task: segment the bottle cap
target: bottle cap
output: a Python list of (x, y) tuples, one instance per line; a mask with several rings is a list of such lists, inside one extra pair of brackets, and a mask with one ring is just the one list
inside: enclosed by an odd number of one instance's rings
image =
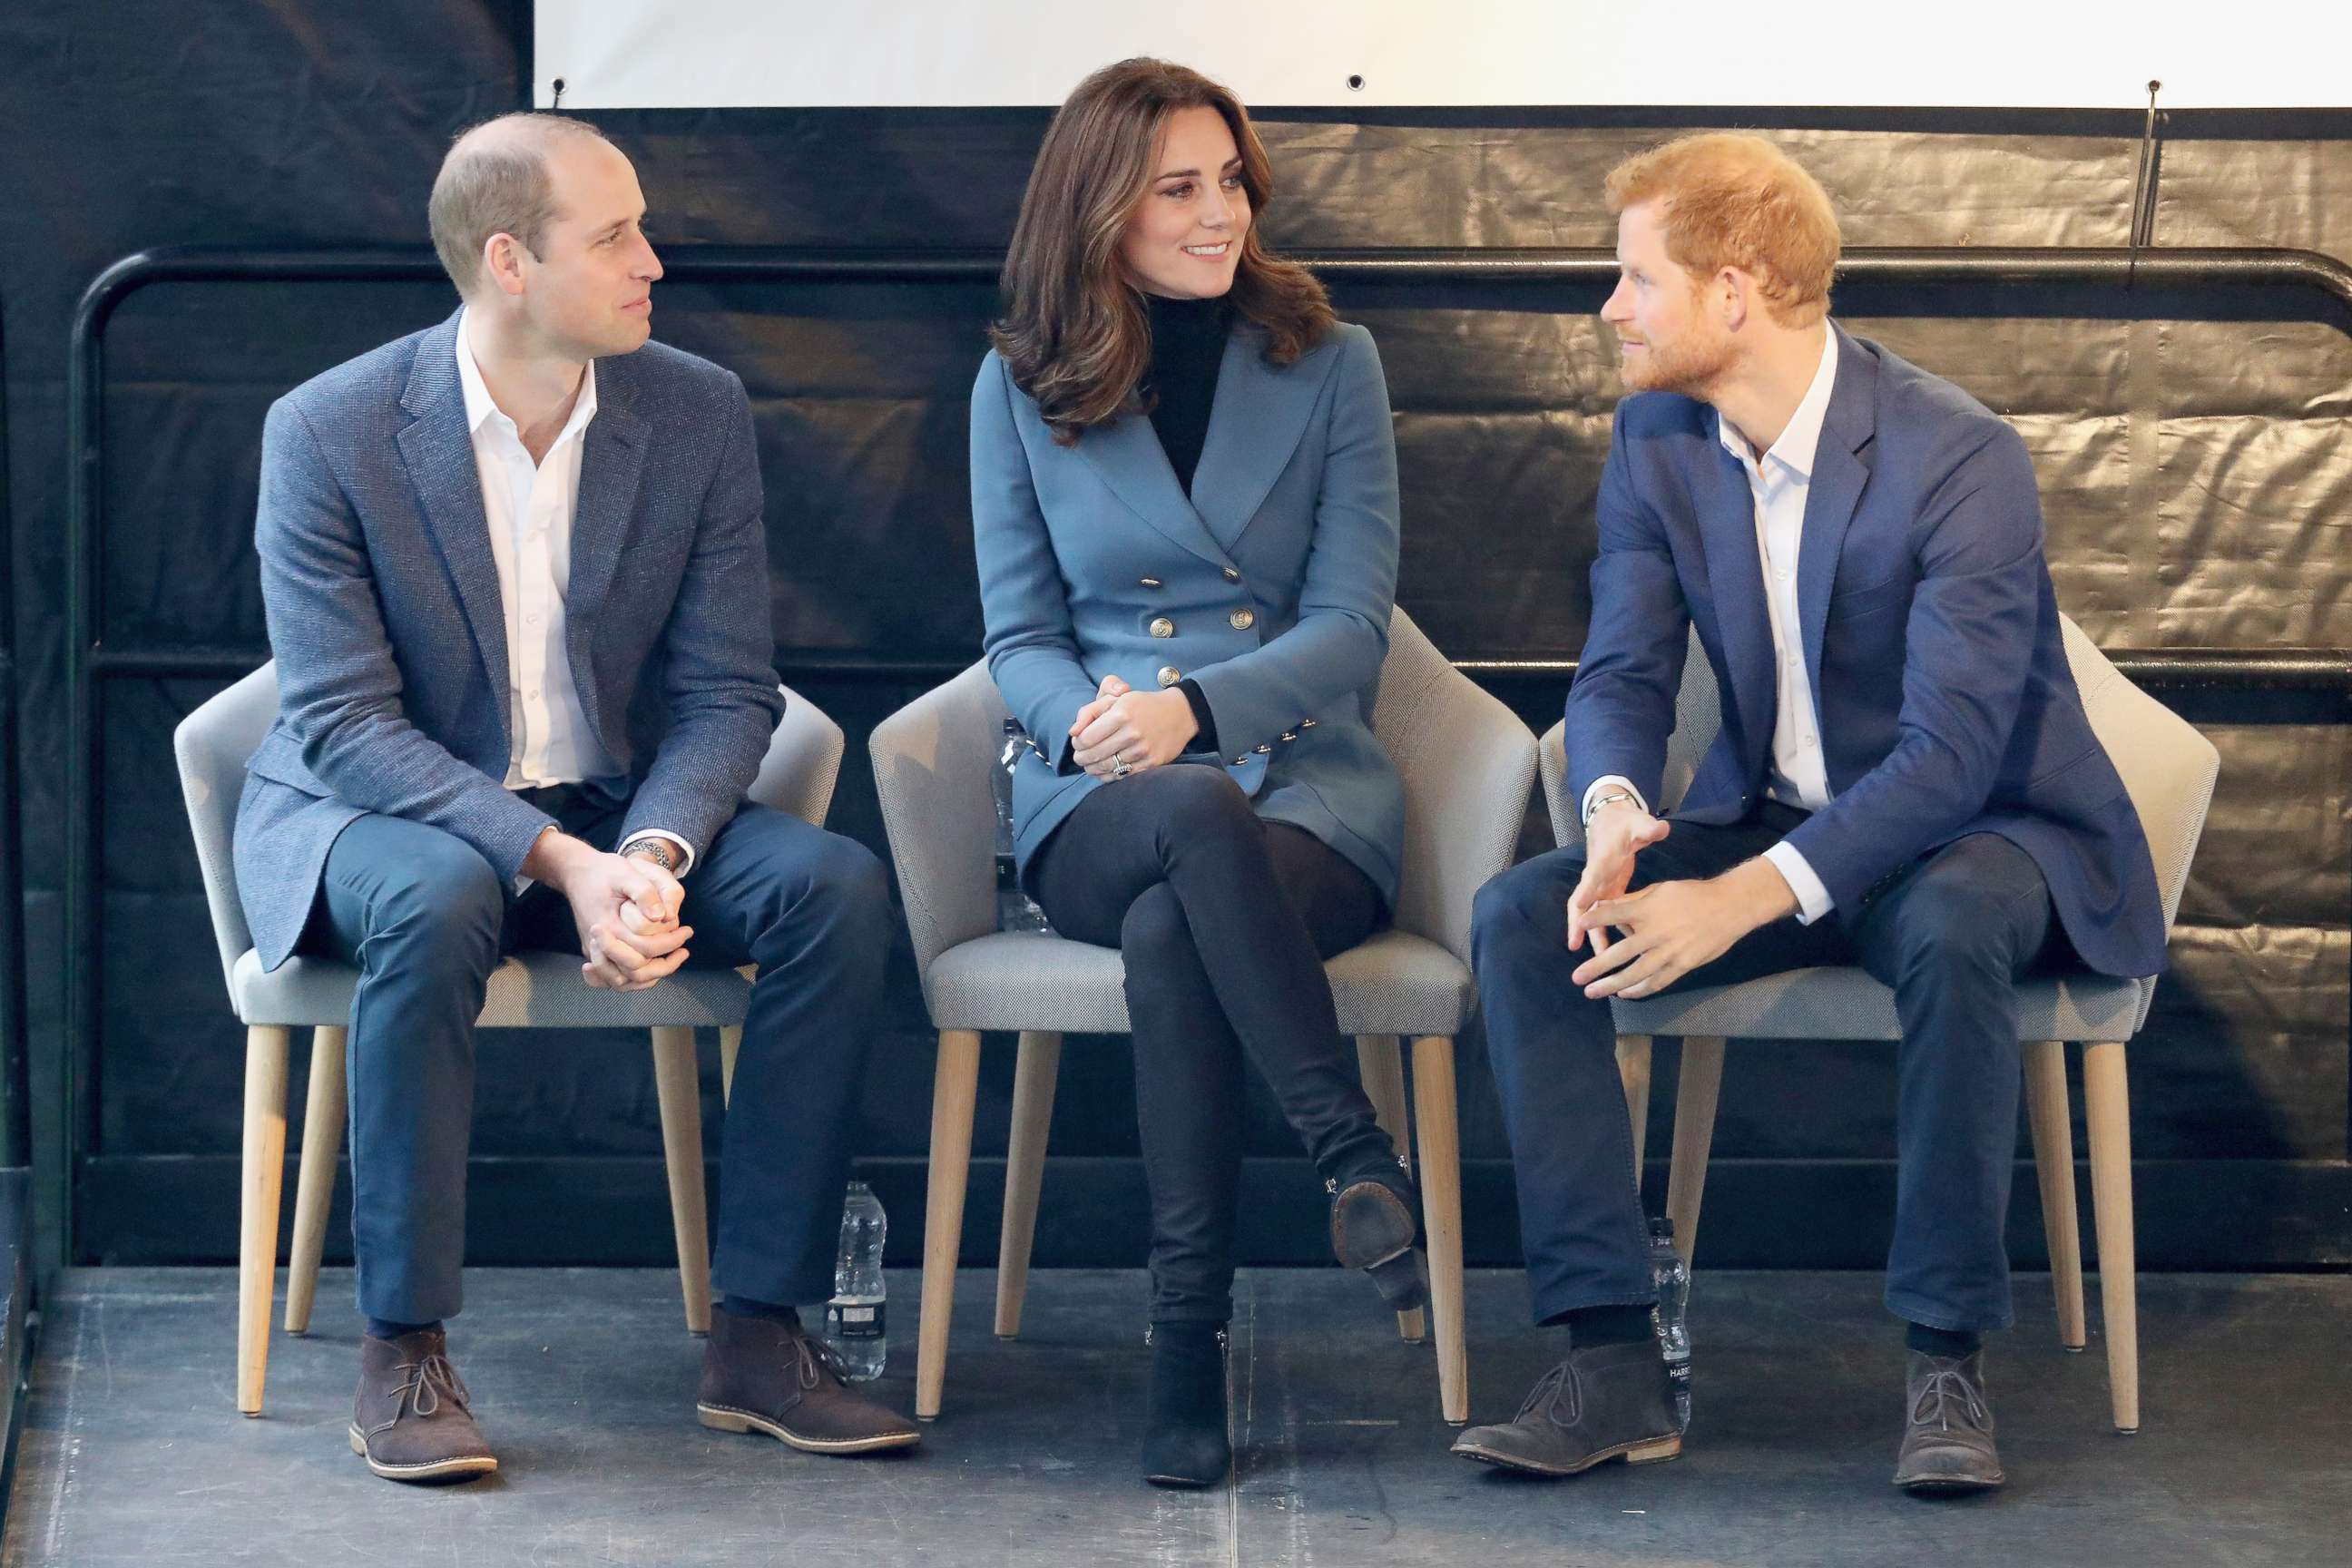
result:
[(1649, 1233), (1654, 1239), (1671, 1241), (1674, 1234), (1673, 1221), (1668, 1216), (1654, 1216), (1648, 1219)]

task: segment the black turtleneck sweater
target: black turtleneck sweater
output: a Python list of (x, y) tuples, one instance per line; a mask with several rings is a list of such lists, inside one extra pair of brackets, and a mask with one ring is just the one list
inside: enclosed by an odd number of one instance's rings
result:
[[(1182, 300), (1146, 294), (1153, 348), (1144, 384), (1151, 423), (1181, 489), (1190, 495), (1209, 423), (1223, 356), (1230, 329), (1231, 312), (1224, 298)], [(1186, 679), (1179, 686), (1192, 709), (1199, 731), (1188, 750), (1220, 751), (1213, 719), (1204, 694), (1194, 680)]]
[(1143, 389), (1150, 406), (1150, 418), (1181, 488), (1189, 494), (1204, 441), (1230, 323), (1230, 310), (1223, 298), (1181, 300), (1146, 295), (1153, 350)]

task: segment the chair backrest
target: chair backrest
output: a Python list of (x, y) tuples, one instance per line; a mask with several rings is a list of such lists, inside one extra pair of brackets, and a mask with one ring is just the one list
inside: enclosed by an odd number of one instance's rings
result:
[[(1472, 897), (1479, 884), (1509, 864), (1533, 775), (1533, 740), (1516, 715), (1451, 666), (1401, 609), (1393, 616), (1372, 730), (1402, 776), (1406, 799), (1406, 838), (1396, 926), (1466, 955)], [(947, 949), (995, 930), (992, 854), (995, 818), (990, 775), (1000, 752), (1006, 708), (982, 660), (878, 724), (870, 742), (878, 792), (919, 973)]]
[[(183, 721), (174, 731), (174, 751), (226, 982), (234, 995), (234, 966), (253, 942), (238, 897), (232, 849), (235, 817), (247, 762), (264, 740), (278, 712), (278, 689), (273, 659), (210, 699)], [(748, 798), (822, 826), (836, 784), (845, 740), (837, 722), (787, 687), (780, 687), (786, 698), (786, 712), (775, 730)]]
[(1394, 609), (1371, 729), (1403, 782), (1406, 818), (1395, 928), (1436, 942), (1467, 962), (1473, 899), (1478, 887), (1509, 865), (1517, 846), (1534, 773), (1533, 737), (1513, 710), (1456, 669), (1400, 606)]

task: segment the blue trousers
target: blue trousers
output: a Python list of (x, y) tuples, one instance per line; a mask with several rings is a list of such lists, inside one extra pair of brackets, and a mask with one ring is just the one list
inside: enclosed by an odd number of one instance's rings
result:
[[(1675, 984), (1677, 989), (1727, 984), (1811, 965), (1859, 965), (1895, 991), (1904, 1037), (1897, 1049), (1897, 1200), (1885, 1296), (1888, 1308), (1906, 1321), (1958, 1331), (2008, 1327), (2013, 1316), (2002, 1235), (2016, 1145), (2021, 1064), (2014, 983), (2032, 968), (2071, 956), (2038, 867), (2008, 839), (1987, 834), (1966, 837), (1907, 866), (1853, 909), (1801, 927), (1791, 917), (1758, 931)], [(1538, 1322), (1588, 1306), (1646, 1304), (1655, 1300), (1609, 1002), (1587, 999), (1570, 976), (1591, 952), (1565, 947), (1565, 904), (1584, 867), (1580, 847), (1529, 859), (1491, 880), (1476, 897), (1472, 949), (1492, 1060), (1515, 1163), (1524, 1248)], [(1804, 819), (1801, 812), (1767, 801), (1760, 815), (1725, 827), (1675, 822), (1668, 837), (1639, 854), (1633, 885), (1711, 877), (1760, 853)]]
[[(475, 1080), (474, 1028), (490, 973), (504, 952), (525, 948), (578, 952), (567, 900), (543, 886), (515, 899), (482, 855), (448, 832), (399, 818), (372, 814), (352, 821), (334, 844), (303, 948), (356, 963), (362, 974), (351, 1014), (347, 1050), (358, 1305), (367, 1316), (406, 1323), (448, 1319), (460, 1310), (467, 1165)], [(693, 966), (759, 964), (724, 1127), (714, 1285), (720, 1292), (785, 1304), (829, 1297), (854, 1120), (891, 931), (885, 871), (867, 849), (782, 813), (746, 803), (687, 877), (682, 921), (694, 928)], [(588, 786), (566, 791), (548, 806), (567, 832), (610, 849), (626, 804)]]

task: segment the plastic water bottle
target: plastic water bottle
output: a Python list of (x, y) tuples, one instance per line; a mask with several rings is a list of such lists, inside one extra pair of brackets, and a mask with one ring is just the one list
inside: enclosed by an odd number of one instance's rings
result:
[(992, 781), (996, 805), (995, 858), (997, 927), (1000, 931), (1045, 934), (1050, 930), (1045, 912), (1021, 888), (1013, 850), (1013, 774), (1022, 756), (1029, 752), (1031, 741), (1018, 720), (1008, 716), (1003, 722), (1003, 743)]
[(1687, 1430), (1691, 1404), (1691, 1347), (1685, 1317), (1690, 1279), (1687, 1266), (1674, 1244), (1672, 1220), (1654, 1217), (1650, 1222), (1652, 1267), (1658, 1297), (1653, 1318), (1674, 1395), (1678, 1429)]
[(885, 1279), (881, 1267), (887, 1220), (882, 1205), (865, 1182), (853, 1180), (848, 1186), (836, 1257), (835, 1293), (827, 1305), (825, 1338), (839, 1356), (850, 1381), (864, 1382), (879, 1376), (885, 1368), (887, 1350)]

